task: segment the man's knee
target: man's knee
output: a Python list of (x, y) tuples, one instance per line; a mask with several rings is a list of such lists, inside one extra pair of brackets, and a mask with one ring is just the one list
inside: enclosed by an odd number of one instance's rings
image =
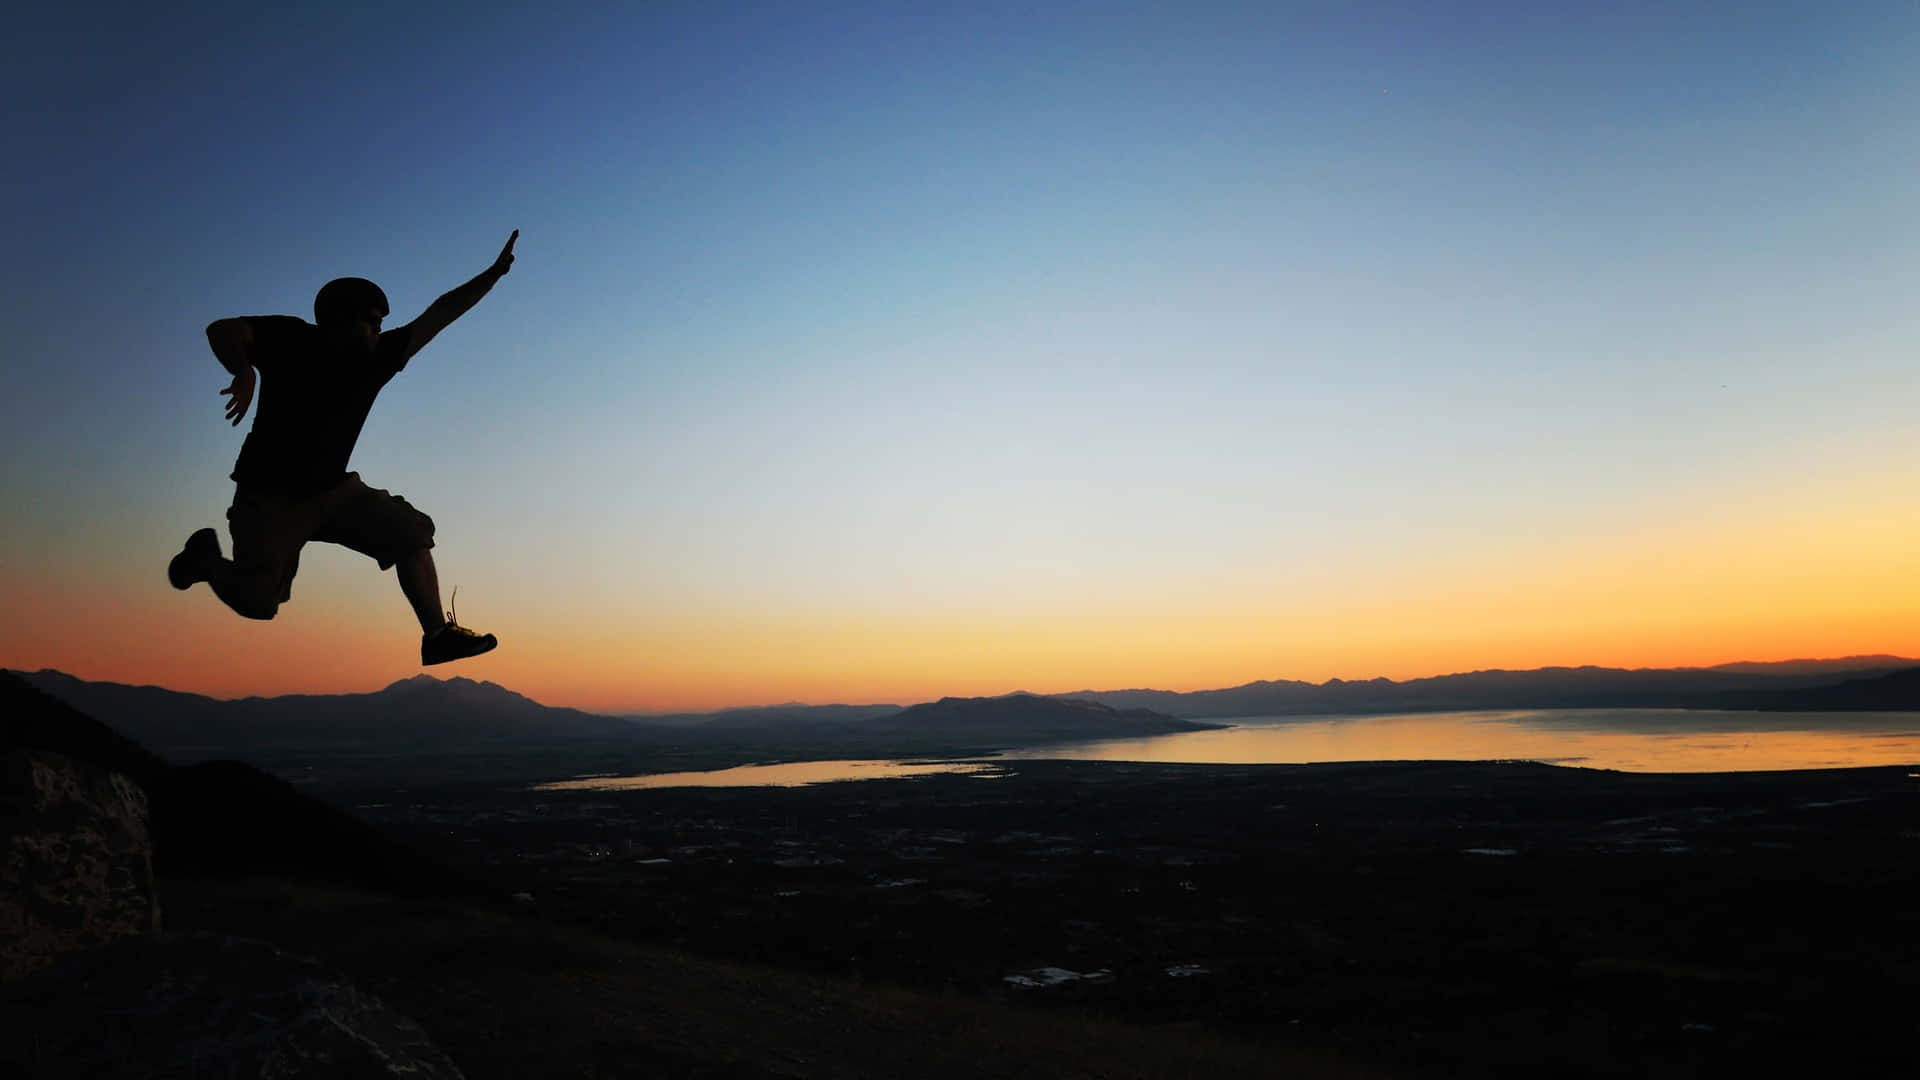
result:
[(417, 562), (421, 554), (434, 548), (435, 524), (430, 516), (414, 508), (402, 498), (395, 495), (392, 499), (394, 513), (388, 518), (387, 553), (374, 556), (383, 570), (393, 565)]
[(232, 597), (222, 596), (221, 598), (236, 613), (246, 618), (265, 621), (274, 619), (280, 605), (278, 600), (253, 597)]
[(263, 577), (250, 577), (231, 580), (215, 584), (214, 589), (217, 596), (234, 612), (246, 618), (258, 620), (270, 620), (274, 618), (280, 605), (286, 598), (284, 589), (280, 584)]
[(402, 499), (396, 499), (408, 513), (402, 514), (396, 530), (399, 534), (397, 546), (404, 548), (409, 556), (433, 548), (435, 544), (436, 525), (430, 516), (413, 508)]
[(243, 606), (235, 606), (234, 610), (244, 617), (255, 620), (268, 621), (274, 619), (281, 602), (271, 599), (253, 599)]
[(382, 570), (417, 559), (419, 553), (434, 547), (436, 527), (431, 517), (413, 506), (404, 498), (383, 490), (362, 487), (359, 495), (338, 514), (323, 524), (313, 539), (340, 544), (375, 559)]

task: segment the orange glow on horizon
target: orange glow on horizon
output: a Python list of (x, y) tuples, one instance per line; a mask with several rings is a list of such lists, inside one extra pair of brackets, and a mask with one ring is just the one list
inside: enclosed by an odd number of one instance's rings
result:
[[(911, 703), (941, 697), (1148, 687), (1180, 691), (1229, 687), (1261, 679), (1412, 678), (1483, 669), (1555, 666), (1668, 667), (1873, 654), (1920, 655), (1920, 506), (1903, 499), (1892, 473), (1829, 486), (1820, 500), (1803, 491), (1600, 533), (1494, 533), (1446, 545), (1410, 535), (1348, 563), (1268, 569), (1210, 568), (1107, 590), (937, 599), (922, 610), (839, 610), (793, 597), (763, 610), (693, 606), (690, 597), (631, 615), (619, 596), (496, 591), (487, 619), (464, 619), (501, 636), (500, 651), (429, 672), (493, 681), (545, 703), (612, 713), (653, 713), (781, 703)], [(30, 578), (13, 568), (0, 576), (16, 607), (0, 631), (0, 667), (59, 669), (86, 679), (149, 684), (217, 696), (366, 692), (417, 673), (418, 633), (390, 579), (348, 559), (313, 558), (279, 620), (255, 624), (231, 615), (200, 587), (183, 596), (153, 573), (80, 581), (79, 570)]]
[[(1456, 614), (1410, 610), (1405, 623), (1383, 623), (1379, 614), (1238, 623), (1222, 620), (1177, 635), (1152, 618), (1136, 624), (950, 618), (845, 620), (828, 627), (799, 617), (744, 625), (688, 619), (679, 627), (581, 640), (545, 626), (497, 627), (507, 643), (499, 652), (427, 673), (493, 681), (544, 703), (612, 713), (655, 713), (781, 703), (912, 703), (947, 696), (986, 696), (1021, 690), (1048, 693), (1147, 687), (1178, 691), (1223, 688), (1257, 680), (1406, 679), (1493, 668), (1526, 669), (1549, 666), (1670, 667), (1874, 654), (1915, 655), (1920, 647), (1911, 614), (1899, 609), (1837, 613), (1817, 621), (1780, 612), (1761, 622), (1745, 611), (1686, 620), (1642, 617), (1544, 619), (1538, 612)], [(125, 619), (41, 619), (30, 639), (11, 628), (0, 633), (3, 667), (52, 667), (86, 679), (153, 685), (216, 696), (367, 692), (416, 673), (417, 632), (394, 614), (369, 628), (329, 620), (275, 627), (272, 635), (218, 610), (184, 621), (174, 637), (154, 641)], [(1435, 625), (1453, 627), (1450, 635), (1427, 632)]]

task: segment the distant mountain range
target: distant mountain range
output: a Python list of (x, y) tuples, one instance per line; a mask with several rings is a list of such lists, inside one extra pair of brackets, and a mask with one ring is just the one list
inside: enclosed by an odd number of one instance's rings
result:
[(975, 751), (1052, 742), (1156, 734), (1210, 727), (1136, 708), (1119, 709), (1096, 703), (1020, 694), (1000, 698), (950, 699), (906, 709), (895, 706), (785, 706), (714, 713), (705, 724), (642, 725), (632, 720), (545, 706), (490, 682), (415, 676), (370, 694), (286, 696), (225, 701), (148, 686), (88, 682), (55, 670), (18, 674), (26, 683), (105, 723), (173, 762), (268, 755), (371, 755), (470, 752), (502, 747), (593, 743), (643, 748), (723, 743), (785, 746), (803, 753), (839, 748), (864, 752), (913, 752), (934, 748)]
[[(1488, 670), (1395, 682), (1384, 678), (1362, 681), (1330, 680), (1322, 684), (1294, 681), (1259, 681), (1232, 688), (1181, 693), (1157, 690), (1085, 691), (1062, 695), (1124, 708), (1147, 708), (1178, 717), (1200, 718), (1542, 708), (1679, 708), (1744, 709), (1815, 708), (1811, 705), (1787, 705), (1781, 695), (1920, 667), (1920, 660), (1878, 655), (1826, 660), (1797, 660), (1774, 663), (1737, 663), (1705, 668), (1629, 669), (1594, 667), (1552, 667), (1522, 671)], [(1872, 691), (1832, 699), (1858, 701), (1852, 706), (1817, 706), (1821, 708), (1920, 709), (1920, 698), (1874, 698)]]
[(1887, 655), (1687, 669), (1546, 668), (1529, 671), (1484, 671), (1404, 681), (1261, 681), (1234, 688), (1183, 693), (1148, 689), (942, 700), (901, 709), (893, 705), (786, 705), (670, 717), (612, 717), (541, 704), (494, 683), (417, 675), (372, 693), (221, 700), (154, 687), (85, 681), (54, 670), (20, 674), (27, 682), (175, 762), (275, 753), (435, 753), (500, 745), (604, 743), (640, 745), (714, 740), (765, 743), (805, 740), (815, 749), (839, 742), (870, 752), (938, 745), (989, 748), (1157, 734), (1215, 726), (1191, 721), (1234, 717), (1537, 708), (1674, 708), (1826, 711), (1920, 709), (1920, 662)]
[(155, 687), (86, 681), (52, 670), (20, 674), (28, 683), (108, 725), (171, 761), (190, 761), (276, 750), (405, 752), (490, 741), (560, 741), (630, 738), (635, 728), (629, 720), (546, 706), (493, 683), (456, 678), (443, 681), (424, 674), (401, 680), (373, 693), (337, 695), (295, 695), (222, 700)]

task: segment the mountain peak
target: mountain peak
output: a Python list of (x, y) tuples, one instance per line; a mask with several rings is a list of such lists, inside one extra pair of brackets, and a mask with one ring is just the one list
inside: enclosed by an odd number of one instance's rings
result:
[(1205, 729), (1214, 725), (1194, 723), (1142, 709), (1121, 710), (1096, 702), (1018, 692), (998, 697), (948, 698), (912, 706), (892, 715), (863, 722), (863, 730), (948, 738), (1011, 740), (1016, 742), (1065, 741), (1095, 737), (1119, 737)]
[(479, 681), (459, 676), (442, 679), (423, 673), (391, 683), (378, 693), (386, 695), (444, 700), (465, 704), (535, 703), (521, 694), (489, 681)]

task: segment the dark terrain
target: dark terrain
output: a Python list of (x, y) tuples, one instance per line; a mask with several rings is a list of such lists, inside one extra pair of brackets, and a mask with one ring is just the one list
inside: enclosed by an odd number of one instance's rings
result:
[[(167, 762), (5, 675), (7, 741), (61, 750), (127, 773), (150, 791), (165, 926), (253, 935), (317, 957), (416, 1018), (469, 1076), (1157, 1076), (1431, 1074), (1469, 1076), (1918, 1075), (1909, 1008), (1920, 985), (1920, 770), (1905, 767), (1784, 773), (1639, 775), (1508, 762), (1213, 767), (1015, 759), (997, 776), (936, 776), (788, 788), (537, 791), (533, 784), (588, 773), (651, 772), (899, 749), (901, 733), (802, 728), (609, 740), (594, 717), (570, 740), (471, 740), (464, 749), (383, 753), (357, 742), (267, 748), (244, 764)], [(915, 742), (920, 749), (974, 753), (998, 711), (1040, 708), (1062, 722), (1133, 723), (1121, 715), (998, 698)], [(452, 689), (499, 705), (498, 725), (548, 724), (551, 715), (499, 688), (470, 683)], [(368, 706), (438, 692), (430, 679), (366, 696)], [(1908, 676), (1886, 676), (1865, 698), (1907, 694)], [(149, 689), (92, 684), (102, 693), (152, 701)], [(433, 705), (428, 727), (457, 722), (452, 706)]]
[(1909, 1034), (1910, 1004), (1920, 983), (1914, 891), (1920, 884), (1920, 781), (1907, 768), (1793, 773), (1651, 776), (1496, 763), (1245, 767), (1021, 761), (1003, 778), (944, 776), (774, 789), (537, 792), (490, 785), (329, 792), (504, 893), (525, 893), (519, 907), (621, 938), (718, 958), (1163, 1028), (1167, 1025), (1457, 1075), (1645, 1076), (1782, 1069), (1911, 1075), (1920, 1062)]

